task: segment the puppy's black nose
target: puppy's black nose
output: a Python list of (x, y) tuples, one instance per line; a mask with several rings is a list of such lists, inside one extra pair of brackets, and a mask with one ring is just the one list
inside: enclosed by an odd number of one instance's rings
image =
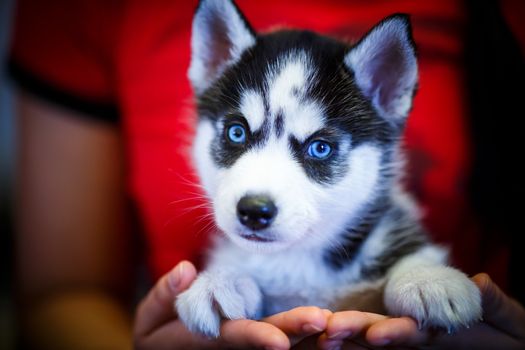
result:
[(237, 205), (237, 215), (240, 222), (245, 226), (253, 230), (261, 230), (270, 226), (274, 219), (277, 213), (277, 208), (273, 202), (268, 196), (260, 195), (247, 195), (240, 199)]

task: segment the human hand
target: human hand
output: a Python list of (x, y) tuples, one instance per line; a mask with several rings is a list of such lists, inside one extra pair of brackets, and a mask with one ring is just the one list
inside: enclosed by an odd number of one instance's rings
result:
[(483, 321), (451, 334), (429, 330), (419, 330), (417, 324), (413, 319), (406, 317), (393, 318), (377, 314), (354, 311), (335, 312), (329, 320), (326, 332), (319, 338), (319, 347), (323, 349), (375, 349), (387, 346), (398, 349), (412, 349), (416, 348), (433, 349), (525, 349), (525, 309), (518, 303), (503, 293), (492, 281), (487, 274), (481, 273), (471, 278), (481, 291), (483, 311)]
[(197, 274), (195, 267), (187, 261), (183, 261), (160, 279), (138, 306), (135, 318), (134, 329), (134, 343), (136, 349), (215, 349), (219, 348), (250, 349), (288, 349), (305, 338), (322, 331), (326, 328), (328, 317), (332, 314), (328, 311), (313, 307), (301, 307), (285, 312), (270, 316), (261, 321), (247, 320), (227, 320), (221, 323), (220, 338), (211, 340), (203, 338), (189, 332), (182, 323), (178, 320), (173, 303), (177, 295), (188, 288), (194, 280)]

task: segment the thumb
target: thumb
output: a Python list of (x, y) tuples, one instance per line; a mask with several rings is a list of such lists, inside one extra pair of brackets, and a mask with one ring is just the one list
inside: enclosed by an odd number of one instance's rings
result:
[(197, 273), (195, 267), (189, 261), (182, 261), (169, 272), (160, 278), (152, 289), (148, 293), (138, 306), (135, 318), (135, 335), (140, 337), (147, 335), (168, 321), (174, 319), (176, 316), (174, 305), (174, 301), (177, 295), (189, 287), (195, 278)]
[(491, 279), (487, 273), (479, 273), (471, 278), (480, 290), (482, 297), (483, 316), (485, 322), (518, 339), (525, 339), (525, 309), (515, 300), (507, 296)]

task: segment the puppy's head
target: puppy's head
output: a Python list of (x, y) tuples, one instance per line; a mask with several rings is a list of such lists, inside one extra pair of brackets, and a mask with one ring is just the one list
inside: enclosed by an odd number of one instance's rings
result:
[(370, 205), (384, 194), (390, 184), (395, 167), (398, 144), (412, 100), (417, 81), (417, 66), (408, 18), (403, 15), (394, 15), (382, 21), (354, 46), (306, 31), (280, 31), (258, 36), (231, 0), (203, 0), (199, 5), (193, 22), (191, 63), (189, 75), (197, 100), (199, 120), (194, 148), (194, 157), (201, 180), (213, 204), (216, 222), (228, 237), (245, 248), (260, 251), (276, 251), (291, 246), (329, 245), (334, 243), (337, 234), (356, 221)]

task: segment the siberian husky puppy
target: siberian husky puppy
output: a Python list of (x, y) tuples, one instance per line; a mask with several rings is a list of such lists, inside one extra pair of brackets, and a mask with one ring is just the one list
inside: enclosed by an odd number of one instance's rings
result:
[(283, 30), (262, 34), (256, 34), (231, 0), (203, 0), (199, 5), (193, 21), (191, 45), (192, 53), (189, 75), (195, 94), (199, 118), (194, 146), (194, 160), (202, 183), (211, 202), (216, 223), (223, 235), (218, 235), (206, 267), (189, 289), (177, 297), (176, 306), (179, 317), (191, 331), (214, 337), (218, 337), (221, 319), (258, 318), (303, 305), (314, 305), (334, 311), (350, 309), (411, 316), (422, 326), (455, 329), (478, 320), (481, 315), (480, 292), (464, 273), (446, 265), (447, 251), (430, 241), (422, 226), (416, 205), (399, 184), (402, 173), (401, 139), (418, 81), (417, 61), (408, 16), (398, 14), (386, 18), (353, 45), (305, 31)]

